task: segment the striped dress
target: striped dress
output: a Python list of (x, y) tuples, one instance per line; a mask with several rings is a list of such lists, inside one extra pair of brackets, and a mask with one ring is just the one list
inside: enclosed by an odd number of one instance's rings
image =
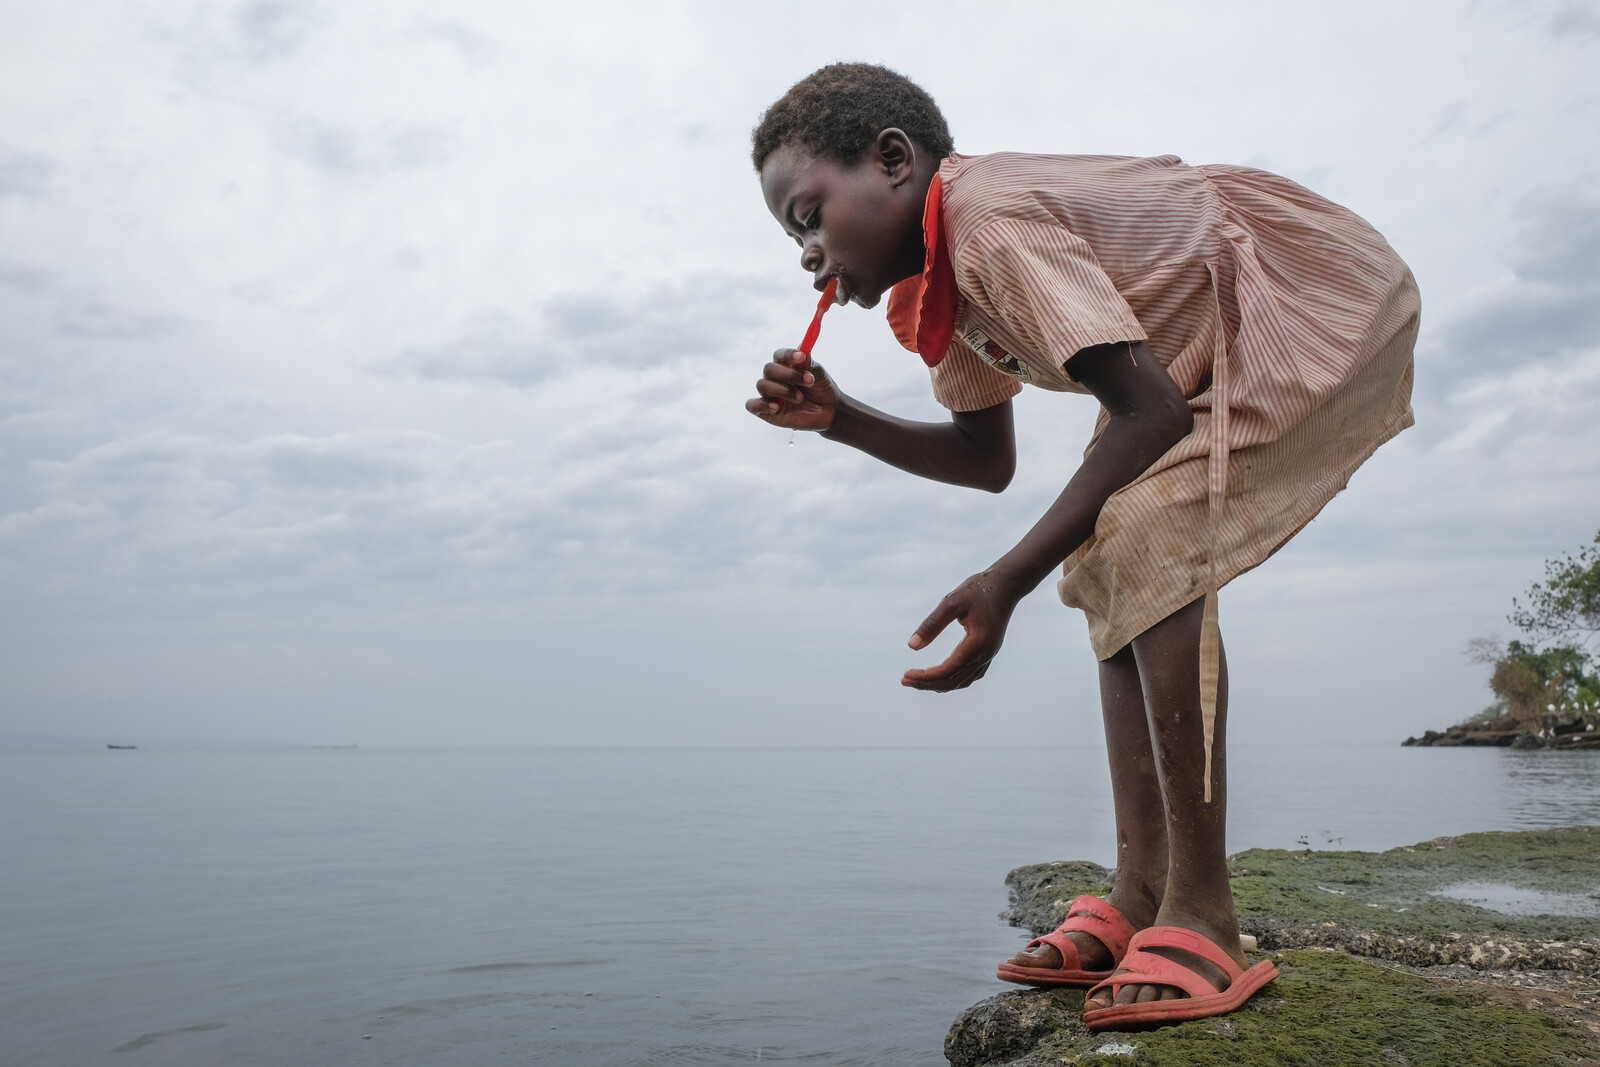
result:
[[(1376, 231), (1359, 217), (1284, 178), (1246, 167), (1185, 165), (1180, 159), (1000, 154), (945, 159), (928, 201), (929, 272), (892, 293), (889, 316), (903, 342), (916, 346), (919, 319), (939, 315), (935, 251), (948, 259), (950, 325), (928, 350), (926, 327), (921, 332), (936, 399), (952, 410), (974, 410), (1005, 401), (1027, 383), (1051, 390), (1086, 392), (1062, 368), (1080, 349), (1143, 339), (1188, 399), (1195, 418), (1192, 432), (1105, 504), (1092, 538), (1067, 558), (1058, 588), (1063, 602), (1086, 611), (1096, 656), (1107, 659), (1152, 625), (1266, 559), (1321, 510), (1379, 445), (1413, 423), (1410, 396), (1419, 300), (1410, 271)], [(1102, 409), (1090, 449), (1107, 423)]]

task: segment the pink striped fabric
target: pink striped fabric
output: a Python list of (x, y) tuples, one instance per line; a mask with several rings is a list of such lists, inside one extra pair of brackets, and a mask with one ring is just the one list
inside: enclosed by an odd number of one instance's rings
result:
[(949, 158), (942, 166), (944, 226), (961, 299), (951, 348), (931, 372), (936, 399), (953, 410), (974, 410), (1007, 400), (1026, 382), (1048, 389), (1083, 392), (1061, 368), (1078, 350), (1106, 343), (1143, 339), (1183, 391), (1197, 417), (1192, 433), (1108, 502), (1092, 539), (1066, 560), (1059, 590), (1062, 600), (1087, 612), (1095, 654), (1106, 659), (1160, 619), (1265, 560), (1317, 513), (1377, 447), (1413, 422), (1409, 396), (1420, 301), (1410, 272), (1377, 232), (1358, 217), (1282, 177), (1238, 166), (1189, 167), (1176, 158), (999, 155)]

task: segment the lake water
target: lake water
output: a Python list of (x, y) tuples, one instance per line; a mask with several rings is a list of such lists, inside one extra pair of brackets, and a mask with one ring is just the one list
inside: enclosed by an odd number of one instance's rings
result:
[[(1098, 748), (976, 749), (453, 751), (339, 750), (0, 752), (0, 1064), (72, 1065), (562, 1064), (566, 1067), (683, 1064), (939, 1065), (945, 1029), (964, 1008), (1001, 988), (992, 972), (1027, 936), (998, 922), (1010, 867), (1051, 859), (1112, 860), (1108, 777)], [(1384, 848), (1475, 830), (1600, 824), (1600, 752), (1235, 746), (1230, 846)], [(1019, 784), (1017, 769), (1054, 775), (1050, 786)]]

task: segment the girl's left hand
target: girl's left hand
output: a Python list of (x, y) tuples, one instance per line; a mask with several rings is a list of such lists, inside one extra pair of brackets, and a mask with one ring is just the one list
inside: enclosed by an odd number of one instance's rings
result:
[(902, 685), (913, 688), (941, 692), (964, 688), (983, 677), (1002, 644), (1010, 618), (1024, 591), (1018, 591), (1012, 583), (990, 570), (970, 577), (942, 600), (936, 609), (921, 623), (908, 642), (913, 650), (924, 648), (953, 621), (958, 621), (965, 631), (964, 637), (942, 664), (932, 668), (908, 670), (903, 676)]

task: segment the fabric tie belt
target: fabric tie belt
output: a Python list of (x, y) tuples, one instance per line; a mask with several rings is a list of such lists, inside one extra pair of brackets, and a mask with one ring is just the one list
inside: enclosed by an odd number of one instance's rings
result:
[(1208, 573), (1199, 648), (1199, 677), (1204, 749), (1204, 801), (1210, 803), (1212, 791), (1212, 755), (1220, 682), (1220, 631), (1218, 613), (1219, 582), (1217, 561), (1220, 526), (1226, 500), (1228, 465), (1229, 379), (1226, 328), (1221, 312), (1216, 264), (1208, 262), (1216, 324), (1213, 348), (1212, 396), (1208, 474)]

